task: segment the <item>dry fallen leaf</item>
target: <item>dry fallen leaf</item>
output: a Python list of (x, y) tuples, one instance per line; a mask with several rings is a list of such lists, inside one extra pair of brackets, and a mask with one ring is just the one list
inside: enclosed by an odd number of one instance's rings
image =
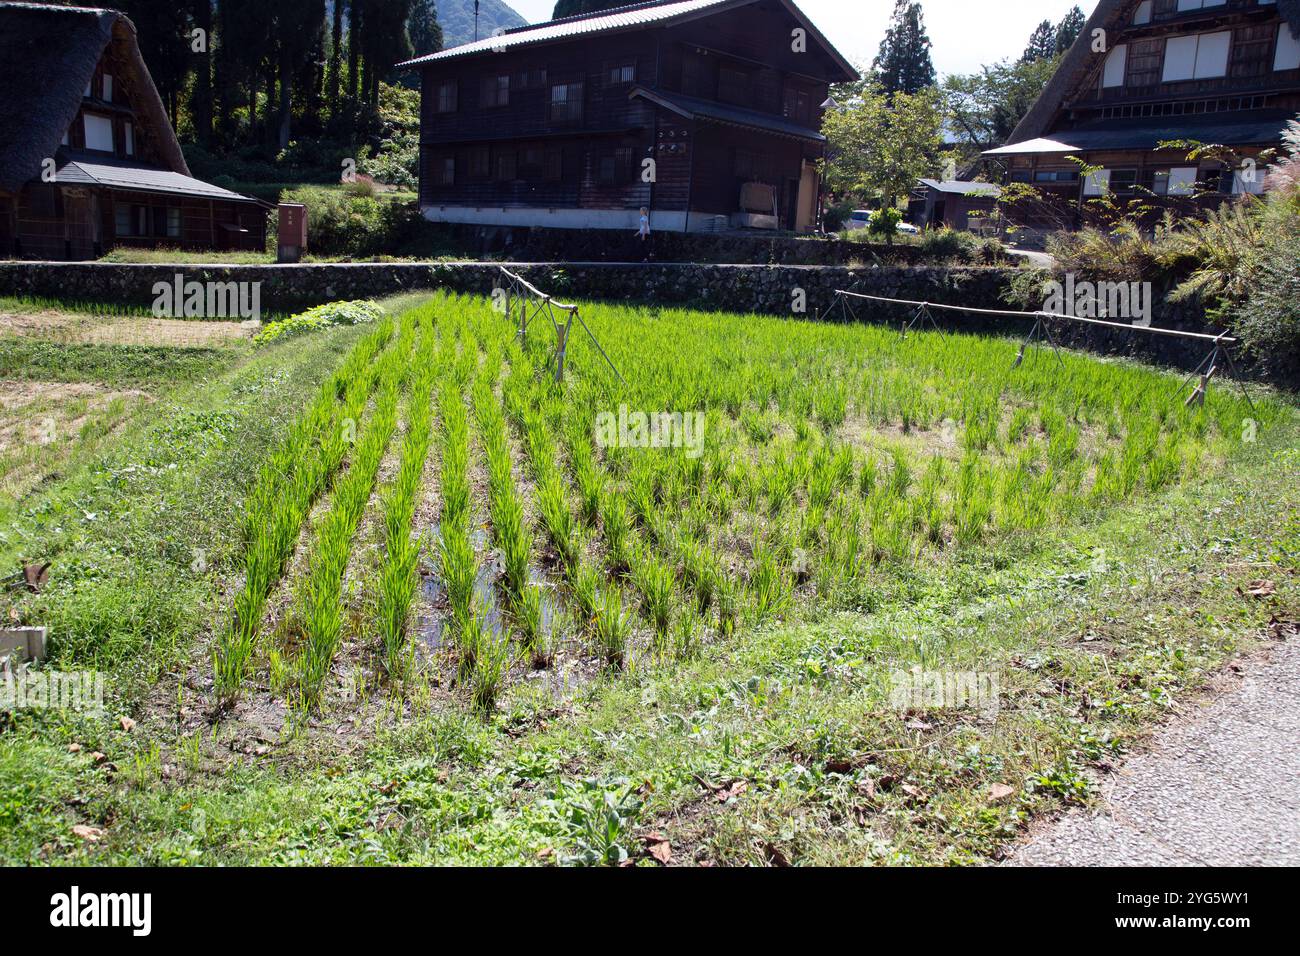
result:
[(990, 788), (988, 795), (990, 802), (999, 802), (1011, 796), (1015, 793), (1015, 788), (1005, 784), (999, 783), (993, 783)]
[(102, 829), (86, 825), (73, 825), (72, 830), (73, 834), (79, 838), (88, 842), (98, 842), (102, 837), (104, 833)]
[(101, 763), (106, 760), (106, 756), (103, 752), (93, 751), (90, 755), (93, 760), (97, 763)]
[(132, 731), (136, 725), (136, 721), (126, 716), (121, 716), (118, 720), (123, 731), (128, 733)]
[(667, 865), (671, 862), (672, 856), (672, 852), (670, 843), (666, 842), (656, 843), (650, 846), (649, 851), (652, 857), (662, 864)]
[(912, 719), (907, 722), (905, 726), (909, 729), (921, 731), (927, 731), (932, 729), (932, 725), (918, 719)]
[(68, 753), (79, 753), (82, 749), (82, 745), (76, 742), (69, 744), (68, 749)]
[(1276, 591), (1276, 586), (1271, 580), (1257, 580), (1249, 583), (1245, 591), (1246, 595), (1259, 598), (1273, 595)]

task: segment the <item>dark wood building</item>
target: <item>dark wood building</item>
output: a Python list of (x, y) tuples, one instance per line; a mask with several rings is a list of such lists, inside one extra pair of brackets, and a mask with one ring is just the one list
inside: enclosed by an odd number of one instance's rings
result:
[(637, 230), (641, 207), (649, 208), (652, 230), (715, 231), (738, 227), (812, 231), (818, 220), (820, 184), (817, 166), (826, 145), (819, 127), (830, 83), (855, 79), (855, 71), (793, 3), (783, 0), (671, 0), (638, 4), (518, 29), (408, 62), (422, 77), (420, 200), (425, 217), (434, 221), (496, 225)]
[(942, 181), (925, 178), (919, 180), (909, 202), (908, 221), (921, 228), (937, 228), (946, 227), (958, 230), (980, 230), (994, 211), (1001, 191), (998, 185), (984, 182), (949, 180)]
[(192, 178), (138, 46), (134, 26), (123, 14), (112, 10), (0, 2), (0, 257), (83, 260), (97, 257), (115, 246), (162, 246), (192, 249), (264, 249), (267, 207), (258, 201)]
[[(1101, 0), (1085, 29), (1038, 101), (1012, 134), (1009, 144), (983, 154), (1003, 167), (1008, 182), (1033, 183), (1058, 208), (1074, 211), (1074, 226), (1082, 203), (1106, 193), (1121, 198), (1154, 193), (1166, 205), (1189, 212), (1236, 195), (1263, 190), (1264, 166), (1252, 169), (1254, 158), (1279, 145), (1286, 123), (1300, 112), (1300, 0)], [(1236, 158), (1208, 154), (1192, 161), (1186, 149), (1158, 149), (1162, 141), (1189, 140), (1226, 147)], [(1101, 170), (1084, 177), (1073, 157)]]

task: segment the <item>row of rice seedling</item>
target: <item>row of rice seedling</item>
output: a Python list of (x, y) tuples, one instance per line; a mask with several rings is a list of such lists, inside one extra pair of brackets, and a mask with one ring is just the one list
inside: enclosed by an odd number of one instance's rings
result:
[(214, 655), (214, 677), (218, 695), (228, 699), (237, 694), (248, 674), (268, 596), (280, 579), (298, 541), (302, 526), (318, 496), (325, 491), (343, 459), (348, 435), (363, 410), (377, 377), (373, 359), (385, 348), (393, 334), (393, 321), (385, 319), (355, 345), (338, 370), (328, 379), (307, 411), (295, 421), (284, 441), (263, 464), (244, 507), (244, 581), (234, 600), (232, 619), (222, 631)]
[(421, 545), (413, 537), (413, 517), (424, 469), (433, 441), (433, 393), (440, 369), (431, 311), (420, 316), (420, 347), (416, 350), (406, 431), (397, 473), (381, 496), (385, 546), (385, 560), (379, 576), (378, 626), (383, 645), (386, 669), (393, 676), (403, 673), (408, 657), (408, 620), (417, 585), (417, 567)]
[(347, 471), (336, 484), (330, 508), (317, 527), (309, 554), (307, 576), (299, 595), (298, 617), (304, 622), (306, 640), (298, 661), (299, 705), (306, 710), (319, 706), (326, 680), (342, 640), (343, 611), (341, 590), (353, 539), (375, 485), (379, 467), (397, 424), (399, 396), (409, 367), (414, 340), (414, 316), (409, 312), (403, 319), (398, 344), (380, 357), (378, 364), (378, 392), (374, 409), (357, 438)]

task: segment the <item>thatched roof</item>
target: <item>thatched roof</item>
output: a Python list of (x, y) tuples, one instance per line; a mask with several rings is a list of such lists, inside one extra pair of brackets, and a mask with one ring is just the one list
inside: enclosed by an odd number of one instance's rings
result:
[[(1093, 14), (1042, 93), (1008, 139), (1008, 144), (1018, 144), (1047, 135), (1057, 120), (1066, 97), (1094, 70), (1099, 68), (1099, 59), (1092, 51), (1093, 30), (1104, 29), (1109, 34), (1117, 34), (1132, 22), (1134, 12), (1140, 0), (1101, 0)], [(1294, 34), (1300, 37), (1300, 0), (1278, 0), (1279, 12)]]
[(54, 156), (82, 103), (84, 90), (109, 42), (115, 43), (129, 67), (134, 108), (151, 135), (161, 161), (171, 170), (186, 176), (190, 174), (161, 100), (139, 51), (134, 25), (120, 12), (106, 9), (0, 2), (0, 131), (0, 192), (14, 192), (39, 175), (43, 159)]

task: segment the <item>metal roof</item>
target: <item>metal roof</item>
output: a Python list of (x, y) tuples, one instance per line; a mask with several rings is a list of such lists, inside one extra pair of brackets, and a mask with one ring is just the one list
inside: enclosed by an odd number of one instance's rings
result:
[(55, 175), (57, 184), (85, 185), (132, 191), (143, 191), (231, 201), (258, 202), (253, 199), (191, 177), (162, 168), (138, 164), (79, 158), (67, 158), (57, 167)]
[(634, 27), (671, 20), (714, 7), (733, 4), (736, 0), (677, 0), (673, 2), (646, 3), (608, 9), (597, 14), (564, 18), (540, 24), (516, 28), (484, 39), (423, 56), (398, 64), (402, 67), (486, 52), (500, 52), (514, 47)]
[(1159, 143), (1178, 140), (1193, 140), (1207, 144), (1236, 145), (1271, 145), (1279, 142), (1291, 116), (1287, 112), (1244, 117), (1239, 113), (1222, 116), (1164, 117), (1139, 121), (1114, 121), (1081, 125), (1075, 128), (1052, 133), (1050, 138), (1040, 138), (987, 151), (983, 155), (1008, 155), (1058, 153), (1106, 150), (1155, 149)]
[(923, 177), (919, 182), (940, 192), (961, 195), (998, 197), (1002, 191), (996, 184), (982, 182), (962, 181), (940, 181)]
[[(648, 2), (615, 7), (592, 14), (585, 14), (507, 30), (493, 36), (399, 63), (402, 68), (486, 53), (499, 53), (518, 47), (557, 41), (594, 34), (627, 30), (654, 24), (666, 25), (733, 8), (746, 6), (756, 0), (653, 0)], [(807, 26), (809, 33), (824, 46), (827, 52), (844, 72), (846, 78), (858, 79), (858, 72), (791, 0), (779, 0), (789, 11)]]
[(641, 97), (688, 119), (701, 119), (763, 131), (794, 138), (825, 143), (825, 137), (816, 130), (793, 122), (783, 117), (687, 96), (644, 87), (635, 87), (629, 97)]

